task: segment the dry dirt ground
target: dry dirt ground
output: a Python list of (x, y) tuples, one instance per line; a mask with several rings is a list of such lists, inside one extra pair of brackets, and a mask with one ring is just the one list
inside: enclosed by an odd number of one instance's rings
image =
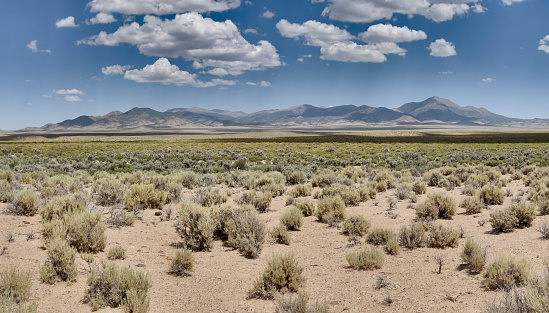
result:
[[(127, 249), (127, 258), (116, 263), (149, 272), (152, 282), (150, 293), (150, 312), (274, 312), (275, 301), (246, 300), (246, 293), (266, 266), (266, 258), (275, 253), (292, 251), (303, 269), (306, 282), (303, 287), (310, 295), (311, 301), (326, 301), (334, 312), (480, 312), (486, 302), (497, 296), (496, 292), (485, 291), (481, 287), (482, 275), (473, 275), (461, 266), (460, 254), (466, 239), (460, 239), (459, 247), (446, 249), (422, 248), (411, 250), (403, 249), (398, 256), (386, 255), (382, 269), (371, 271), (357, 271), (349, 268), (345, 258), (346, 253), (359, 248), (349, 245), (345, 236), (337, 229), (318, 222), (315, 216), (307, 217), (301, 230), (292, 232), (292, 244), (288, 246), (267, 242), (258, 259), (248, 259), (216, 240), (211, 252), (194, 252), (195, 270), (190, 277), (176, 277), (167, 273), (169, 259), (181, 241), (174, 228), (174, 221), (163, 221), (151, 211), (145, 211), (142, 220), (138, 220), (133, 227), (108, 228), (106, 232), (108, 242), (106, 250), (117, 245)], [(39, 269), (46, 259), (46, 252), (40, 239), (41, 225), (39, 215), (28, 217), (0, 214), (0, 250), (5, 246), (7, 253), (0, 256), (0, 267), (15, 266), (32, 272), (32, 299), (38, 300), (38, 312), (91, 312), (90, 305), (81, 303), (86, 289), (87, 263), (77, 257), (79, 275), (76, 283), (59, 282), (52, 286), (39, 282)], [(532, 227), (498, 235), (490, 233), (491, 227), (489, 223), (479, 227), (479, 219), (488, 219), (490, 211), (475, 215), (465, 215), (463, 209), (458, 208), (458, 214), (451, 220), (438, 220), (442, 224), (464, 229), (466, 236), (471, 236), (488, 248), (488, 264), (500, 253), (510, 254), (527, 259), (535, 272), (542, 272), (544, 259), (549, 256), (548, 242), (542, 239), (536, 229), (547, 216), (537, 216)], [(349, 207), (347, 212), (361, 214), (372, 221), (372, 225), (396, 230), (414, 220), (415, 211), (407, 206), (409, 201), (400, 201), (394, 213), (399, 215), (395, 220), (387, 216), (388, 198), (394, 193), (394, 189), (377, 195), (377, 200), (369, 200), (355, 207)], [(273, 199), (269, 212), (261, 215), (270, 227), (277, 225), (279, 217), (286, 208), (284, 195)], [(375, 287), (377, 276), (386, 277), (391, 285), (378, 291)], [(528, 190), (520, 181), (512, 181), (507, 186), (516, 196), (519, 189)], [(446, 261), (439, 275), (434, 258), (441, 253)], [(462, 187), (449, 192), (459, 202)], [(507, 198), (502, 206), (492, 206), (491, 210), (498, 210), (507, 206), (512, 198)], [(106, 307), (97, 312), (122, 312), (121, 308), (115, 309)], [(26, 233), (36, 232), (36, 239), (27, 241)], [(14, 233), (15, 242), (7, 242), (6, 234)], [(456, 296), (462, 293), (454, 303), (447, 299), (447, 295)], [(96, 261), (105, 258), (105, 251), (96, 255)], [(230, 201), (243, 191), (236, 189)], [(393, 300), (391, 304), (383, 303), (387, 297)], [(427, 196), (423, 195), (417, 198), (421, 202)], [(5, 204), (0, 204), (0, 210), (5, 209)], [(428, 187), (428, 193), (435, 189)]]

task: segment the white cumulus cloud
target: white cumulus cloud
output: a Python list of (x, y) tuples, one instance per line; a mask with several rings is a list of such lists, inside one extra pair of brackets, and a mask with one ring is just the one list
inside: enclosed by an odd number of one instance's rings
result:
[(259, 32), (255, 29), (251, 28), (248, 28), (244, 30), (245, 35), (246, 34), (251, 34), (249, 33), (257, 35), (258, 33)]
[(116, 19), (112, 14), (108, 13), (98, 13), (97, 15), (89, 20), (89, 24), (107, 24), (112, 23), (117, 21)]
[(549, 34), (539, 41), (539, 45), (538, 50), (545, 51), (543, 52), (549, 53)]
[(291, 23), (284, 19), (283, 19), (278, 22), (276, 26), (282, 36), (297, 39), (302, 36), (305, 40), (307, 45), (316, 46), (320, 47), (329, 45), (340, 42), (347, 41), (354, 38), (348, 31), (341, 29), (336, 26), (319, 22), (318, 21), (310, 20), (302, 24)]
[(127, 65), (123, 66), (117, 64), (112, 66), (102, 67), (102, 73), (105, 75), (116, 75), (114, 74), (120, 75), (124, 74), (124, 72), (132, 67), (131, 65)]
[(76, 102), (81, 101), (80, 97), (76, 95), (66, 95), (64, 98), (65, 101), (72, 102)]
[(27, 47), (31, 52), (36, 53), (38, 52), (38, 40), (34, 40), (30, 42), (27, 45)]
[(114, 13), (118, 13), (130, 15), (137, 15), (148, 14), (163, 15), (183, 13), (192, 11), (197, 12), (220, 12), (238, 8), (241, 4), (241, 0), (115, 0), (93, 0), (88, 3), (91, 12)]
[(505, 5), (511, 5), (516, 2), (518, 3), (519, 2), (523, 2), (523, 0), (502, 0), (502, 3)]
[(190, 61), (199, 61), (203, 67), (222, 68), (226, 70), (232, 75), (239, 75), (248, 70), (261, 70), (283, 65), (275, 48), (269, 41), (262, 40), (256, 45), (250, 43), (243, 38), (237, 27), (232, 21), (218, 22), (194, 12), (183, 14), (178, 14), (172, 19), (163, 20), (157, 17), (149, 15), (145, 16), (143, 25), (136, 22), (122, 26), (113, 33), (109, 34), (103, 31), (97, 35), (78, 41), (79, 44), (115, 46), (122, 43), (128, 43), (136, 46), (142, 54), (160, 57), (183, 58)]
[(64, 19), (58, 20), (55, 22), (56, 28), (63, 28), (65, 27), (72, 28), (79, 26), (75, 24), (75, 18), (72, 16), (70, 16)]
[(436, 41), (431, 43), (428, 48), (431, 52), (430, 54), (431, 56), (440, 57), (446, 57), (453, 56), (457, 54), (455, 48), (455, 46), (450, 42), (445, 41), (447, 40), (440, 38), (442, 39), (437, 39)]
[(392, 42), (396, 43), (403, 42), (409, 42), (413, 41), (426, 39), (427, 37), (426, 33), (422, 31), (410, 30), (407, 26), (401, 27), (394, 26), (386, 24), (377, 24), (369, 27), (367, 31), (359, 34), (359, 36), (363, 41), (368, 43), (383, 42)]
[(59, 90), (54, 90), (54, 93), (60, 95), (81, 95), (85, 94), (84, 92), (77, 89), (63, 89)]
[(330, 60), (346, 62), (366, 62), (381, 63), (386, 61), (387, 59), (383, 53), (375, 49), (371, 49), (370, 45), (359, 45), (354, 42), (344, 42), (340, 43), (336, 43), (332, 45), (325, 47), (320, 48), (322, 54), (320, 58), (326, 60)]
[(269, 87), (271, 86), (271, 83), (266, 81), (261, 81), (257, 83), (253, 82), (246, 82), (246, 84), (252, 86)]
[(228, 86), (235, 85), (236, 81), (229, 80), (215, 79), (208, 82), (203, 82), (196, 79), (196, 74), (192, 74), (186, 71), (180, 70), (178, 66), (171, 64), (167, 58), (159, 58), (154, 64), (145, 66), (144, 68), (139, 70), (137, 69), (125, 71), (124, 79), (132, 80), (141, 83), (161, 83), (165, 85), (189, 86), (200, 87)]
[(268, 19), (269, 19), (275, 16), (275, 13), (269, 10), (265, 10), (261, 15), (261, 17)]

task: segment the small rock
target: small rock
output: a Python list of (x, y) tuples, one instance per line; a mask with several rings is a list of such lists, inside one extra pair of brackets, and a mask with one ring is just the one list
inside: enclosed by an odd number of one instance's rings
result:
[(146, 265), (144, 264), (138, 264), (135, 266), (140, 267), (146, 267)]
[(162, 214), (162, 212), (161, 211), (157, 211), (156, 213), (155, 211), (155, 216), (161, 216)]

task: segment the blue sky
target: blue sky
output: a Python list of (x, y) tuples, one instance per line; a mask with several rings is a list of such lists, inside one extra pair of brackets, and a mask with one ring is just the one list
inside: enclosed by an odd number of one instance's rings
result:
[(463, 106), (470, 105), (486, 108), (501, 115), (524, 118), (549, 117), (549, 0), (298, 0), (291, 1), (239, 0), (19, 0), (0, 2), (0, 38), (4, 44), (0, 50), (0, 129), (10, 130), (56, 122), (82, 115), (103, 115), (114, 110), (126, 111), (134, 107), (148, 107), (161, 111), (178, 107), (236, 110), (248, 112), (306, 104), (325, 106), (352, 104), (395, 108), (407, 102), (423, 100), (434, 95), (449, 99)]

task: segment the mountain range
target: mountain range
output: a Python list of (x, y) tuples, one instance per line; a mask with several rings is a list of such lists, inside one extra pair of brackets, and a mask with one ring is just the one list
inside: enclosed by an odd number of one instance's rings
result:
[(190, 108), (176, 108), (161, 112), (148, 108), (134, 108), (126, 112), (114, 111), (102, 116), (82, 116), (53, 124), (47, 124), (41, 127), (26, 128), (20, 131), (102, 131), (125, 130), (174, 130), (188, 128), (245, 126), (342, 126), (409, 125), (454, 125), (519, 126), (549, 126), (549, 119), (533, 119), (529, 120), (507, 117), (493, 113), (484, 108), (469, 106), (462, 107), (449, 100), (434, 96), (423, 101), (407, 103), (395, 109), (380, 107), (345, 105), (329, 107), (320, 107), (304, 104), (285, 109), (267, 110), (249, 113), (221, 110), (209, 110), (196, 107)]

